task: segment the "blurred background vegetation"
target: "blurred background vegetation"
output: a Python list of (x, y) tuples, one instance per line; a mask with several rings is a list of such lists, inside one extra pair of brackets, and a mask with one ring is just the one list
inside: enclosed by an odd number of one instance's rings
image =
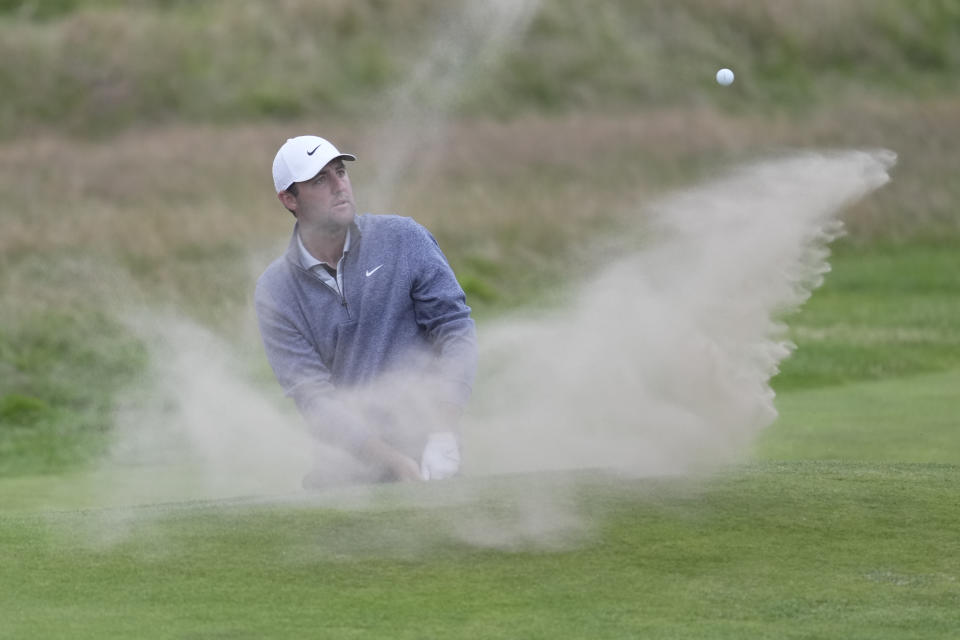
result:
[[(217, 123), (255, 119), (337, 115), (352, 118), (374, 115), (383, 92), (402, 79), (421, 56), (437, 26), (456, 17), (462, 5), (431, 0), (384, 1), (306, 0), (0, 0), (0, 54), (2, 58), (0, 132), (8, 137), (44, 127), (82, 135), (109, 135), (125, 128), (163, 123)], [(524, 38), (504, 51), (496, 69), (468, 88), (454, 110), (462, 115), (513, 117), (522, 114), (708, 105), (732, 111), (807, 112), (820, 106), (861, 100), (930, 97), (955, 89), (960, 61), (960, 5), (953, 0), (700, 0), (604, 1), (544, 0)], [(719, 92), (703, 81), (720, 65), (737, 69), (737, 91)]]
[[(542, 0), (520, 37), (505, 40), (483, 66), (465, 66), (450, 99), (438, 107), (428, 95), (405, 96), (444, 127), (441, 135), (424, 128), (423, 149), (402, 166), (389, 194), (389, 210), (413, 216), (435, 231), (480, 318), (552, 299), (574, 268), (594, 265), (635, 228), (645, 202), (667, 190), (720, 171), (737, 162), (793, 148), (886, 147), (901, 156), (892, 185), (846, 212), (849, 236), (836, 247), (835, 274), (793, 325), (802, 348), (776, 380), (777, 388), (820, 385), (955, 366), (960, 362), (956, 294), (960, 293), (960, 181), (955, 177), (960, 140), (960, 0)], [(0, 0), (0, 474), (54, 471), (89, 460), (104, 444), (120, 389), (147, 371), (144, 338), (123, 319), (131, 308), (183, 315), (231, 340), (250, 362), (251, 376), (272, 388), (249, 308), (252, 281), (286, 242), (292, 221), (275, 201), (268, 173), (274, 152), (286, 136), (318, 131), (362, 157), (352, 170), (360, 208), (377, 183), (377, 162), (410, 122), (392, 121), (417, 70), (471, 4), (431, 0)], [(732, 67), (738, 80), (727, 89), (712, 81), (716, 69)]]

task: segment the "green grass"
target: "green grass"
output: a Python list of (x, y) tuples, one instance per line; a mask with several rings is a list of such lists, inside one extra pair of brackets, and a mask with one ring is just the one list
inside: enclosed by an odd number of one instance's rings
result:
[[(81, 474), (0, 479), (0, 564), (9, 583), (0, 611), (8, 637), (286, 637), (318, 634), (332, 637), (597, 638), (952, 638), (960, 621), (960, 559), (951, 551), (960, 532), (956, 491), (960, 478), (956, 389), (960, 387), (960, 368), (946, 372), (784, 392), (777, 398), (782, 417), (760, 439), (753, 460), (704, 477), (628, 479), (588, 472), (465, 478), (442, 484), (260, 498), (99, 507), (93, 487), (133, 481), (133, 470), (92, 479)], [(532, 497), (549, 508), (533, 530), (525, 529)], [(493, 530), (493, 546), (468, 542), (487, 539)]]
[(868, 382), (781, 394), (777, 403), (781, 418), (759, 439), (757, 452), (762, 457), (775, 460), (805, 460), (935, 462), (956, 464), (960, 458), (957, 430), (960, 425), (960, 401), (956, 395), (960, 385), (960, 368), (945, 372)]
[(880, 243), (853, 245), (841, 243), (830, 261), (832, 269), (822, 286), (796, 315), (787, 318), (793, 339), (799, 348), (783, 365), (782, 372), (774, 381), (779, 390), (832, 385), (866, 379), (878, 379), (960, 367), (960, 252), (955, 242), (949, 240), (938, 244), (921, 243), (897, 245)]
[[(777, 402), (782, 417), (758, 440), (752, 461), (698, 478), (617, 479), (587, 472), (465, 479), (442, 485), (375, 488), (371, 493), (179, 502), (174, 490), (165, 504), (120, 491), (112, 504), (106, 487), (149, 486), (149, 475), (135, 468), (95, 474), (82, 470), (86, 448), (100, 437), (95, 427), (74, 443), (68, 440), (77, 416), (99, 415), (91, 424), (109, 424), (110, 391), (144, 355), (138, 346), (104, 335), (118, 326), (81, 323), (71, 331), (55, 316), (26, 325), (5, 342), (5, 362), (34, 363), (38, 378), (23, 377), (3, 396), (5, 461), (8, 477), (0, 479), (0, 564), (3, 568), (2, 637), (330, 637), (731, 638), (953, 638), (960, 621), (960, 563), (950, 550), (960, 534), (960, 452), (955, 253), (947, 245), (839, 245), (826, 285), (790, 323), (800, 348), (783, 370)], [(86, 400), (68, 381), (81, 370), (98, 371)], [(530, 531), (529, 496), (550, 507)], [(183, 496), (192, 496), (189, 473), (181, 478)]]
[(124, 328), (101, 312), (69, 313), (64, 308), (58, 312), (35, 313), (5, 325), (6, 332), (0, 336), (0, 370), (4, 373), (0, 388), (0, 476), (30, 473), (55, 473), (86, 464), (103, 454), (110, 435), (110, 419), (117, 394), (143, 370), (146, 362), (146, 350)]
[[(431, 492), (438, 503), (453, 487), (381, 488), (381, 508), (356, 512), (336, 510), (305, 499), (293, 504), (208, 503), (152, 507), (119, 515), (108, 510), (0, 514), (1, 558), (10, 585), (0, 610), (9, 637), (290, 637), (313, 635), (332, 637), (580, 638), (584, 637), (827, 638), (950, 638), (960, 622), (960, 563), (950, 550), (960, 530), (955, 494), (960, 475), (958, 465), (795, 462), (755, 464), (701, 481), (620, 481), (584, 474), (577, 485), (578, 515), (593, 527), (565, 549), (478, 549), (445, 535), (451, 521), (476, 519), (476, 506), (412, 507), (415, 492)], [(519, 476), (501, 480), (500, 508), (489, 513), (492, 524), (510, 528), (513, 498), (551, 479)]]

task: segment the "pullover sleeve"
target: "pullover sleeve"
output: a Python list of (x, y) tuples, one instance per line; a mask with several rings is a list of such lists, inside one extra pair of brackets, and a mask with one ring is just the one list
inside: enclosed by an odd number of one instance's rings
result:
[(417, 223), (415, 249), (410, 257), (416, 261), (414, 271), (416, 275), (411, 294), (414, 304), (416, 321), (425, 332), (434, 349), (436, 358), (438, 382), (437, 401), (451, 405), (461, 412), (471, 395), (477, 367), (477, 340), (474, 322), (470, 316), (470, 308), (466, 303), (466, 297), (439, 245), (427, 229)]
[(257, 286), (255, 302), (261, 336), (267, 357), (277, 379), (287, 395), (293, 398), (309, 429), (315, 436), (330, 443), (355, 449), (373, 434), (368, 427), (337, 395), (335, 386), (331, 380), (331, 373), (310, 343), (290, 319), (281, 312), (261, 281)]

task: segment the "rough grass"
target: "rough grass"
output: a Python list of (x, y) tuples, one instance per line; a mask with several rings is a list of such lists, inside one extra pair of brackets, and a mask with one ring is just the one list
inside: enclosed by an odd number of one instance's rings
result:
[[(256, 0), (176, 1), (57, 0), (41, 2), (7, 0), (0, 5), (0, 134), (8, 137), (47, 128), (79, 134), (110, 134), (121, 128), (161, 122), (233, 122), (244, 119), (280, 119), (377, 114), (383, 93), (402, 83), (437, 35), (449, 32), (470, 6), (431, 0), (386, 3), (379, 0), (279, 0), (265, 4)], [(644, 107), (713, 105), (735, 111), (755, 109), (805, 111), (819, 105), (841, 103), (867, 95), (884, 100), (905, 92), (928, 96), (951, 90), (960, 64), (960, 4), (955, 0), (927, 0), (916, 6), (896, 0), (793, 1), (789, 0), (689, 0), (674, 2), (544, 0), (523, 39), (501, 45), (503, 57), (492, 69), (471, 79), (453, 105), (460, 114), (514, 116), (520, 113), (627, 110)], [(718, 91), (711, 78), (719, 66), (732, 66), (739, 76), (734, 91)]]
[[(950, 149), (960, 142), (960, 132), (949, 101), (843, 108), (800, 119), (723, 114), (709, 109), (657, 111), (614, 118), (586, 115), (523, 118), (504, 122), (474, 119), (451, 122), (445, 142), (405, 167), (390, 210), (412, 215), (433, 229), (456, 269), (480, 320), (515, 306), (549, 303), (575, 272), (588, 273), (611, 253), (643, 242), (643, 206), (667, 190), (716, 174), (739, 161), (798, 147), (884, 146), (901, 152), (892, 183), (845, 214), (851, 234), (839, 247), (825, 286), (799, 315), (789, 318), (799, 348), (775, 382), (779, 390), (951, 368), (960, 362), (957, 332), (957, 188), (950, 178)], [(0, 356), (0, 397), (5, 407), (0, 474), (57, 469), (59, 464), (79, 464), (100, 450), (110, 426), (116, 394), (141, 373), (146, 356), (120, 320), (130, 309), (172, 309), (229, 337), (247, 357), (256, 376), (269, 380), (252, 322), (249, 299), (253, 280), (285, 244), (292, 220), (271, 195), (267, 167), (279, 140), (316, 123), (228, 127), (176, 126), (125, 134), (108, 141), (73, 140), (47, 136), (0, 145)], [(371, 198), (382, 142), (357, 133), (348, 123), (331, 123), (322, 129), (362, 158), (351, 170), (361, 207)]]

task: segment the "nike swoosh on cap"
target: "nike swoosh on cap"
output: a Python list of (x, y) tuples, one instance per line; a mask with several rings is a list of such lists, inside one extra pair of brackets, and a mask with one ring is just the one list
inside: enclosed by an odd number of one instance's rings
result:
[(315, 146), (313, 150), (309, 151), (306, 152), (308, 156), (312, 156), (321, 145), (322, 147), (322, 144)]
[(365, 272), (366, 277), (369, 277), (383, 266), (383, 264), (380, 265), (372, 269)]

